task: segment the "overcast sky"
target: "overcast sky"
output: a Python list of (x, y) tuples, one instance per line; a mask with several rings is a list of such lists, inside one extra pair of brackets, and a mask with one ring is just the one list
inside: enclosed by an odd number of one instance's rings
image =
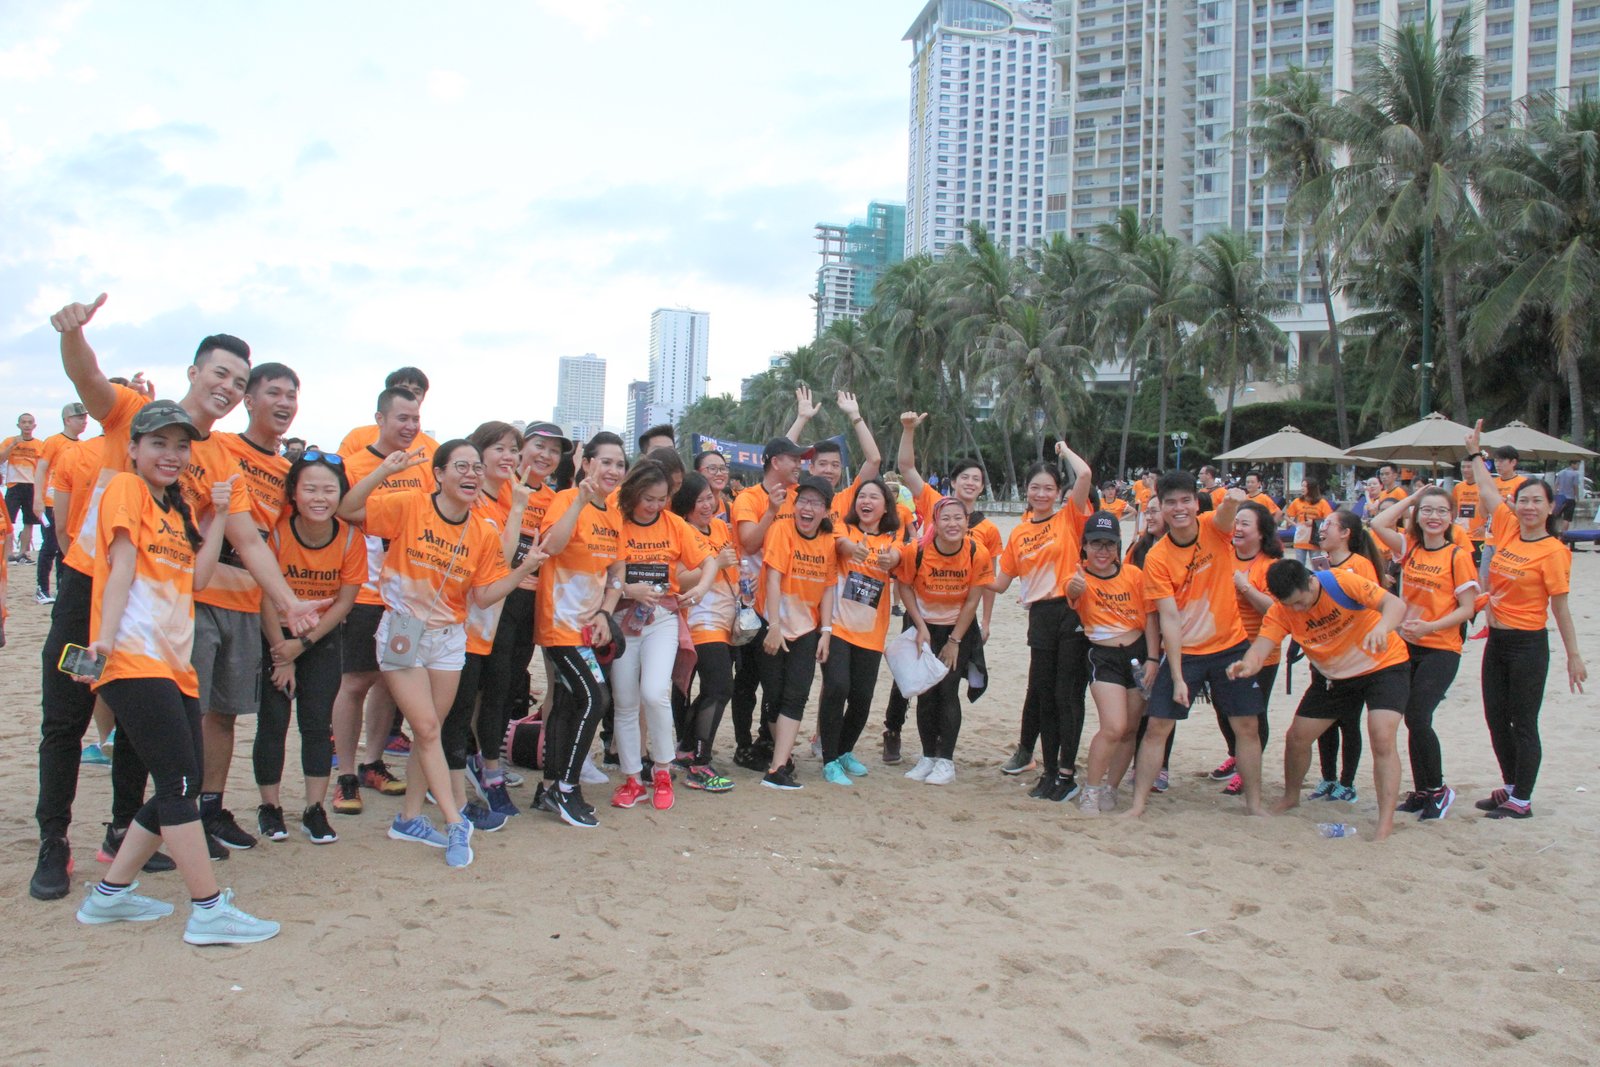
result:
[(549, 418), (559, 356), (593, 352), (608, 359), (607, 421), (622, 424), (626, 382), (645, 376), (650, 312), (660, 306), (709, 311), (712, 391), (737, 393), (739, 378), (766, 366), (769, 355), (811, 340), (816, 223), (860, 217), (870, 199), (904, 200), (909, 45), (901, 40), (921, 0), (813, 0), (784, 4), (703, 0), (538, 0), (521, 3), (70, 3), (5, 0), (0, 12), (0, 429), (29, 409), (54, 433), (59, 405), (71, 398), (47, 315), (65, 302), (110, 293), (90, 332), (107, 373), (147, 371), (163, 395), (176, 395), (198, 338), (222, 330), (249, 340), (257, 361), (288, 362), (304, 380), (298, 433), (325, 444), (370, 414), (383, 373), (416, 363), (434, 379), (424, 422), (443, 436), (465, 432), (482, 420)]

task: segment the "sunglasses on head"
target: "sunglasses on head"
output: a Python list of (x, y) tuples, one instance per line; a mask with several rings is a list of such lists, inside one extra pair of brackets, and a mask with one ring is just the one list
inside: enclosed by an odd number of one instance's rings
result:
[(343, 466), (342, 457), (335, 453), (327, 453), (317, 449), (310, 449), (303, 452), (300, 458), (306, 461), (322, 461), (332, 466)]

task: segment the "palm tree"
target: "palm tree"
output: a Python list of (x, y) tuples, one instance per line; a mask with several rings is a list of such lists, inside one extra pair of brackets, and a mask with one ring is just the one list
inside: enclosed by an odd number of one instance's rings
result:
[[(980, 344), (984, 366), (995, 383), (994, 416), (1004, 431), (1034, 431), (1036, 455), (1043, 455), (1045, 424), (1063, 428), (1074, 422), (1088, 396), (1084, 382), (1092, 367), (1092, 353), (1085, 347), (1071, 343), (1067, 326), (1060, 321), (1061, 317), (1037, 301), (1014, 303), (1006, 320), (995, 324)], [(1015, 468), (1007, 470), (1012, 484), (1016, 484)]]
[(1294, 307), (1293, 302), (1277, 297), (1248, 238), (1234, 231), (1208, 234), (1195, 249), (1192, 277), (1179, 299), (1168, 305), (1168, 312), (1195, 325), (1186, 342), (1189, 350), (1213, 381), (1222, 383), (1227, 390), (1222, 447), (1224, 452), (1230, 448), (1233, 410), (1237, 390), (1247, 370), (1268, 361), (1286, 337), (1270, 316)]
[[(1130, 262), (1151, 231), (1133, 207), (1122, 207), (1111, 221), (1097, 226), (1093, 240), (1095, 264), (1107, 286), (1112, 288), (1125, 277)], [(1112, 358), (1125, 362), (1129, 376), (1119, 452), (1118, 477), (1126, 473), (1129, 435), (1131, 430), (1134, 400), (1138, 390), (1140, 365), (1130, 341), (1140, 326), (1139, 315), (1135, 310), (1118, 315), (1102, 315), (1097, 326), (1097, 348)]]
[(846, 318), (837, 320), (828, 327), (816, 344), (821, 369), (832, 389), (855, 393), (874, 380), (879, 373), (883, 350), (874, 340), (867, 326), (853, 319)]
[(1141, 324), (1127, 340), (1133, 362), (1159, 376), (1158, 467), (1164, 469), (1168, 405), (1173, 381), (1185, 368), (1182, 345), (1183, 313), (1182, 297), (1190, 279), (1190, 258), (1187, 250), (1178, 240), (1164, 234), (1151, 234), (1142, 239), (1133, 253), (1124, 259), (1121, 280), (1112, 291), (1105, 307), (1109, 318), (1135, 320)]
[[(901, 411), (912, 409), (931, 384), (941, 412), (951, 412), (944, 364), (949, 343), (948, 316), (942, 294), (946, 265), (925, 254), (908, 258), (887, 270), (874, 289), (873, 319), (877, 343), (884, 349), (887, 372), (884, 377), (894, 383), (894, 399)], [(950, 419), (930, 420), (925, 445), (931, 453), (948, 454), (953, 429)]]
[[(1450, 32), (1440, 41), (1431, 13), (1423, 22), (1395, 29), (1380, 48), (1357, 54), (1356, 91), (1342, 98), (1328, 114), (1331, 130), (1350, 153), (1350, 161), (1332, 174), (1323, 230), (1336, 239), (1335, 275), (1340, 271), (1339, 257), (1368, 256), (1383, 259), (1383, 250), (1419, 228), (1423, 236), (1423, 363), (1432, 363), (1432, 301), (1437, 257), (1448, 260), (1458, 234), (1468, 227), (1475, 211), (1467, 188), (1480, 151), (1475, 125), (1481, 96), (1482, 61), (1470, 52), (1475, 3), (1456, 18)], [(1458, 422), (1468, 417), (1458, 296), (1461, 267), (1449, 261), (1438, 271), (1452, 411)]]
[[(1025, 266), (993, 241), (980, 223), (968, 223), (969, 244), (949, 248), (941, 265), (946, 273), (940, 290), (945, 302), (950, 343), (946, 350), (942, 380), (947, 390), (944, 409), (957, 413), (970, 446), (981, 462), (982, 456), (967, 413), (969, 401), (978, 389), (993, 386), (987, 379), (979, 352), (984, 337), (996, 326), (1009, 318), (1020, 294)], [(1009, 438), (1002, 435), (1008, 470), (1014, 470)]]
[(1291, 191), (1286, 227), (1295, 224), (1311, 245), (1313, 260), (1321, 286), (1328, 331), (1328, 347), (1340, 448), (1351, 446), (1339, 329), (1333, 305), (1333, 287), (1326, 243), (1310, 225), (1328, 203), (1328, 176), (1333, 173), (1332, 104), (1324, 94), (1322, 76), (1291, 66), (1284, 74), (1268, 79), (1250, 105), (1251, 124), (1240, 130), (1253, 150), (1267, 157), (1266, 178), (1287, 183)]

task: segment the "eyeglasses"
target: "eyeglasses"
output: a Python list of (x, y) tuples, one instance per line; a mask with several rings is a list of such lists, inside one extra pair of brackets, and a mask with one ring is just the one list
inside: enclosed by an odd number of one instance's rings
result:
[(341, 456), (335, 453), (328, 453), (315, 449), (303, 451), (300, 458), (307, 461), (322, 461), (332, 466), (343, 466), (343, 460)]
[(700, 473), (726, 473), (730, 468), (726, 465), (702, 464), (700, 468)]
[(485, 465), (481, 463), (470, 463), (466, 461), (455, 461), (451, 463), (451, 467), (458, 475), (481, 474), (485, 471)]
[(1419, 508), (1418, 515), (1422, 517), (1438, 517), (1449, 518), (1451, 513), (1449, 509), (1443, 508)]

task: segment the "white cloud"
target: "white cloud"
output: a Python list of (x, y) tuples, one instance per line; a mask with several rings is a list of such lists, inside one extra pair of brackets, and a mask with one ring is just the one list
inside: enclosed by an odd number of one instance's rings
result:
[(444, 70), (433, 70), (428, 73), (427, 82), (429, 94), (436, 99), (451, 102), (462, 99), (467, 93), (468, 82), (465, 76), (456, 71)]
[(20, 81), (36, 81), (50, 76), (54, 70), (53, 58), (59, 49), (59, 43), (52, 39), (37, 39), (20, 43), (0, 52), (0, 79)]

